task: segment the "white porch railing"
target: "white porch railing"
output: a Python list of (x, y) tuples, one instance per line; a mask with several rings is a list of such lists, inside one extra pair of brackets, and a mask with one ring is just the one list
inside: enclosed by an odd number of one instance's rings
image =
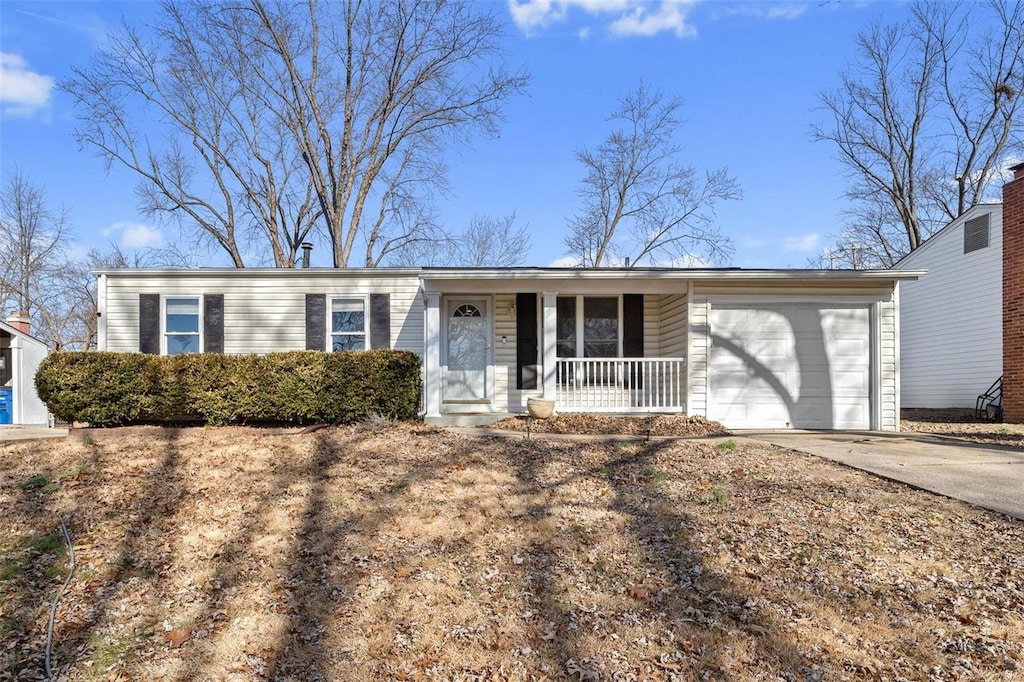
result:
[(683, 409), (685, 392), (685, 358), (558, 358), (556, 365), (556, 409), (563, 412), (631, 412), (678, 411)]

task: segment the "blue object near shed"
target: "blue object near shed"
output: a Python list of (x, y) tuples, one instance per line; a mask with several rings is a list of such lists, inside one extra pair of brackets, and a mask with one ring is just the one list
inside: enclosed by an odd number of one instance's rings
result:
[(8, 425), (13, 423), (13, 389), (9, 387), (5, 388), (0, 388), (0, 425)]

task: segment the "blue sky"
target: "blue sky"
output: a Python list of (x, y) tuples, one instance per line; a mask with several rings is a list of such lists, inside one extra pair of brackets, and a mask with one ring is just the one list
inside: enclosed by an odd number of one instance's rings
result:
[[(803, 267), (827, 246), (842, 222), (844, 176), (831, 147), (810, 141), (810, 126), (823, 115), (816, 110), (818, 92), (834, 86), (853, 56), (855, 34), (874, 19), (897, 20), (907, 9), (902, 2), (762, 2), (587, 0), (514, 0), (491, 7), (506, 23), (509, 64), (524, 67), (533, 75), (527, 94), (509, 101), (500, 137), (476, 139), (471, 148), (452, 151), (449, 160), (452, 196), (440, 201), (441, 219), (458, 231), (475, 214), (503, 215), (513, 211), (533, 236), (527, 265), (556, 265), (565, 254), (566, 222), (579, 206), (577, 192), (584, 170), (574, 158), (574, 148), (597, 145), (610, 130), (606, 118), (620, 98), (642, 82), (669, 95), (683, 97), (685, 125), (679, 136), (687, 162), (703, 170), (727, 166), (743, 187), (744, 199), (719, 205), (718, 223), (735, 245), (734, 267)], [(79, 252), (114, 241), (128, 251), (174, 238), (172, 227), (157, 224), (136, 211), (135, 176), (115, 166), (107, 173), (103, 161), (73, 141), (74, 115), (69, 98), (51, 87), (76, 65), (84, 65), (122, 19), (143, 23), (157, 7), (149, 2), (11, 2), (0, 2), (0, 169), (5, 180), (16, 167), (45, 190), (49, 201), (70, 209)], [(326, 252), (314, 255), (314, 264), (327, 265)], [(218, 255), (211, 255), (208, 265), (224, 264)]]

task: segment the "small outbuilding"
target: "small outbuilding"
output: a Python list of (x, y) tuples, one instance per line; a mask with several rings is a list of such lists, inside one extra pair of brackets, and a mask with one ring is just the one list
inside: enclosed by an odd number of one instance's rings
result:
[(30, 335), (30, 324), (27, 315), (16, 313), (0, 324), (0, 426), (11, 425), (47, 425), (49, 418), (47, 408), (38, 396), (35, 386), (35, 374), (40, 364), (47, 354), (48, 348), (44, 342)]

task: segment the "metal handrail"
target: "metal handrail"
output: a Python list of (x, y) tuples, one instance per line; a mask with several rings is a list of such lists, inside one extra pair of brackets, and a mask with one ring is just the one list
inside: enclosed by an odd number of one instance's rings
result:
[(1002, 421), (1002, 388), (1003, 378), (1001, 375), (989, 388), (986, 392), (978, 396), (976, 402), (975, 417), (980, 421), (993, 421), (997, 422)]

